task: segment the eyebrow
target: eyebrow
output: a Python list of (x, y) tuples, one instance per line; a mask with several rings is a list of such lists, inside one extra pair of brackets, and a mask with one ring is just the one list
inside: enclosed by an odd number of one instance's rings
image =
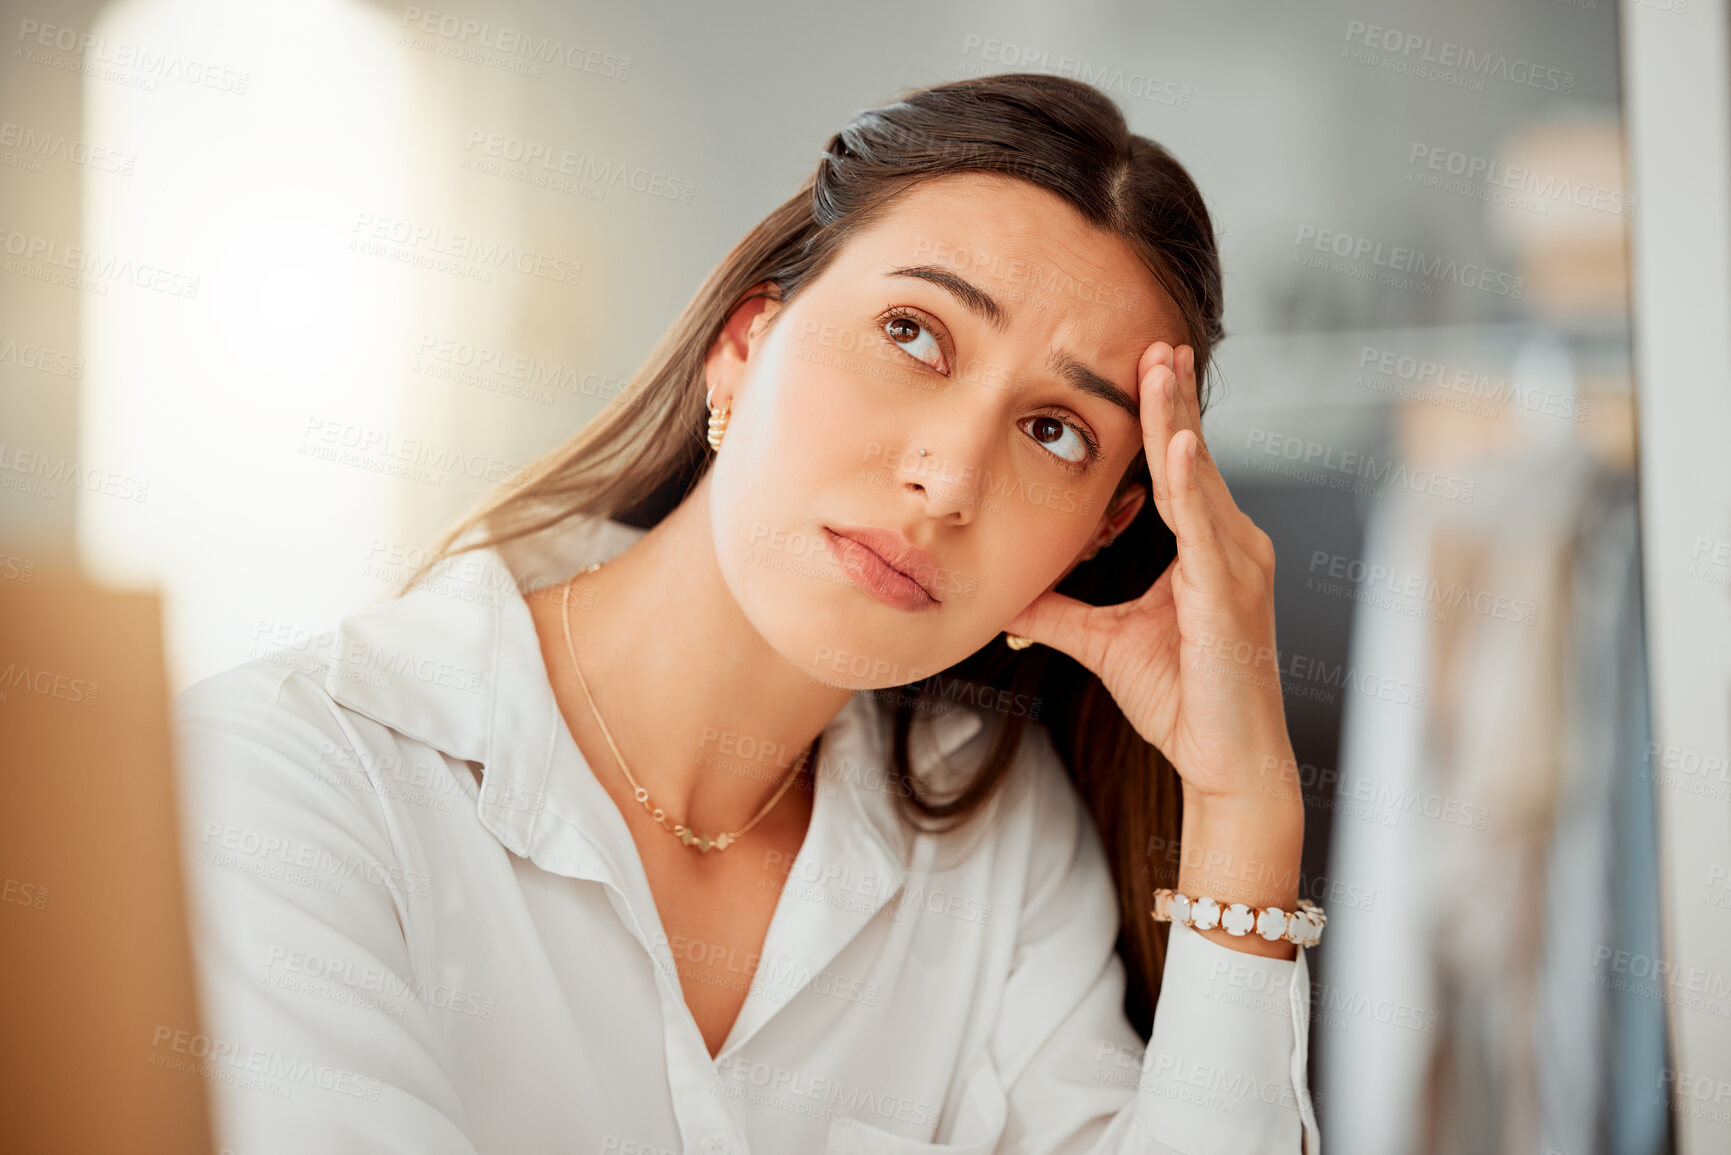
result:
[[(943, 288), (954, 296), (969, 310), (988, 321), (996, 331), (1002, 332), (1010, 322), (1008, 312), (996, 299), (958, 275), (940, 267), (924, 265), (891, 269), (885, 276), (922, 279)], [(1139, 406), (1135, 398), (1111, 381), (1096, 373), (1066, 351), (1054, 350), (1048, 359), (1047, 367), (1080, 391), (1096, 396), (1121, 408), (1139, 423), (1140, 419)]]
[(1002, 332), (1008, 325), (1009, 313), (997, 300), (962, 277), (940, 267), (923, 265), (891, 269), (886, 275), (892, 277), (910, 277), (925, 280), (947, 290), (972, 312), (988, 321), (996, 331)]
[(1139, 406), (1135, 398), (1109, 380), (1098, 375), (1066, 351), (1054, 350), (1048, 359), (1048, 367), (1063, 377), (1077, 389), (1101, 398), (1121, 408), (1134, 420), (1140, 423)]

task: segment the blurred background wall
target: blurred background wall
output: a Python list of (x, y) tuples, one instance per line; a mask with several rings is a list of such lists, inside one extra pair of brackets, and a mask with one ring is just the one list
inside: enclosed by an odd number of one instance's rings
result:
[[(1726, 795), (1689, 795), (1648, 724), (1627, 244), (1652, 203), (1628, 182), (1618, 23), (1637, 19), (1676, 39), (1724, 34), (1700, 0), (1193, 4), (562, 4), (530, 0), (423, 7), (334, 0), (278, 5), (191, 0), (3, 4), (11, 47), (0, 69), (0, 440), (0, 577), (71, 562), (108, 584), (161, 590), (172, 688), (250, 658), (315, 656), (341, 615), (392, 593), (455, 516), (600, 411), (726, 250), (793, 189), (848, 117), (914, 86), (993, 71), (1048, 71), (1094, 82), (1192, 171), (1215, 213), (1226, 267), (1227, 317), (1208, 437), (1242, 504), (1277, 541), (1282, 678), (1311, 813), (1304, 890), (1331, 910), (1329, 944), (1314, 956), (1313, 1078), (1333, 1151), (1661, 1151), (1679, 1122), (1731, 1137), (1731, 1124), (1692, 1110), (1666, 1057), (1667, 1018), (1687, 995), (1710, 1021), (1731, 1017), (1731, 979), (1709, 967), (1693, 992), (1663, 978), (1655, 796), (1724, 806)], [(1722, 596), (1731, 528), (1717, 527), (1692, 581)]]

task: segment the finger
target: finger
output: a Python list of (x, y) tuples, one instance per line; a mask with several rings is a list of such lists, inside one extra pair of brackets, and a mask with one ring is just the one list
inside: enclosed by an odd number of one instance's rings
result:
[(1178, 405), (1177, 425), (1194, 432), (1198, 439), (1196, 463), (1200, 485), (1217, 515), (1224, 534), (1247, 558), (1260, 558), (1266, 549), (1265, 535), (1237, 505), (1228, 485), (1202, 434), (1198, 382), (1195, 370), (1194, 348), (1180, 345), (1175, 352)]
[(1024, 636), (1064, 653), (1097, 674), (1098, 655), (1092, 650), (1098, 644), (1096, 632), (1090, 629), (1090, 623), (1098, 608), (1054, 591), (1046, 591), (1020, 612), (1005, 628), (1005, 632)]
[[(1196, 471), (1208, 503), (1216, 517), (1232, 521), (1245, 520), (1223, 483), (1201, 436), (1199, 411), (1186, 404), (1186, 393), (1195, 398), (1194, 356), (1191, 347), (1155, 342), (1145, 352), (1139, 367), (1143, 369), (1141, 406), (1146, 451), (1156, 509), (1169, 529), (1178, 534), (1173, 473), (1159, 465), (1168, 459), (1175, 437), (1187, 430), (1194, 436), (1197, 449)], [(1229, 525), (1223, 532), (1236, 541), (1241, 534)]]
[(1195, 356), (1193, 346), (1180, 346), (1175, 350), (1174, 367), (1176, 382), (1176, 410), (1174, 421), (1176, 428), (1190, 429), (1198, 436), (1199, 444), (1197, 459), (1202, 487), (1215, 507), (1223, 514), (1236, 514), (1240, 512), (1202, 434), (1199, 383), (1195, 370)]
[(1154, 342), (1146, 349), (1138, 366), (1139, 403), (1145, 454), (1150, 473), (1152, 496), (1157, 511), (1169, 529), (1173, 522), (1167, 473), (1162, 467), (1171, 438), (1177, 430), (1175, 400), (1177, 385), (1174, 348), (1166, 342)]
[(1201, 438), (1192, 430), (1182, 430), (1171, 439), (1163, 461), (1173, 514), (1171, 525), (1178, 544), (1178, 560), (1187, 583), (1206, 589), (1221, 589), (1229, 582), (1232, 569), (1219, 513), (1201, 482)]

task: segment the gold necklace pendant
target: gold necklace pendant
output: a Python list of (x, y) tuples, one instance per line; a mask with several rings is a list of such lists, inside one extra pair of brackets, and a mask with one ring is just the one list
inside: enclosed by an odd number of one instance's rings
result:
[(724, 832), (711, 838), (698, 835), (683, 824), (675, 826), (675, 832), (683, 844), (696, 847), (700, 851), (706, 853), (712, 849), (725, 850), (732, 840), (731, 834)]
[[(725, 850), (758, 823), (777, 803), (800, 774), (808, 758), (815, 754), (820, 737), (801, 757), (774, 795), (746, 825), (737, 831), (720, 833), (713, 836), (702, 836), (683, 824), (669, 825), (665, 811), (651, 803), (648, 791), (637, 783), (599, 712), (577, 659), (571, 634), (569, 610), (572, 582), (567, 580), (562, 601), (562, 622), (569, 657), (594, 718), (633, 792), (633, 796), (650, 814), (653, 820), (673, 834), (685, 845), (704, 853), (714, 850)], [(596, 562), (579, 570), (575, 576), (581, 576), (598, 570), (603, 563)]]

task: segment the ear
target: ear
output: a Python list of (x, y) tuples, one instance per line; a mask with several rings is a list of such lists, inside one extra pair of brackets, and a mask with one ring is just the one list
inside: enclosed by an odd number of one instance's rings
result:
[(1139, 483), (1125, 490), (1118, 498), (1102, 521), (1096, 536), (1096, 543), (1101, 546), (1120, 535), (1140, 512), (1147, 498), (1147, 490)]
[(772, 281), (753, 286), (753, 290), (733, 309), (705, 358), (705, 387), (713, 392), (713, 402), (718, 408), (728, 405), (734, 398), (751, 356), (757, 349), (770, 320), (781, 307), (779, 288)]

